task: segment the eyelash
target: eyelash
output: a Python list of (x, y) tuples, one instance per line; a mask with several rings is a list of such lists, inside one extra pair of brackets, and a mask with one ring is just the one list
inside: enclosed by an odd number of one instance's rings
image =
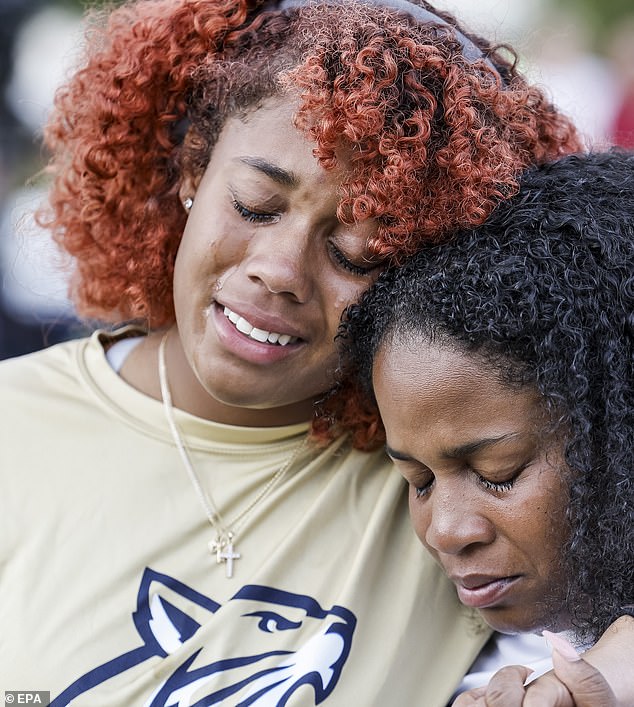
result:
[(257, 212), (246, 207), (235, 199), (233, 199), (232, 202), (233, 207), (244, 220), (250, 223), (269, 223), (273, 221), (277, 218), (277, 214)]
[(416, 498), (421, 498), (425, 496), (430, 492), (433, 481), (430, 481), (426, 486), (422, 487), (415, 487), (415, 492)]
[(373, 266), (364, 267), (354, 264), (332, 243), (330, 243), (330, 248), (333, 256), (339, 265), (353, 274), (359, 276), (367, 276), (377, 266), (371, 265)]
[(507, 481), (499, 482), (494, 482), (489, 480), (478, 474), (478, 481), (486, 488), (493, 491), (500, 492), (506, 492), (511, 490), (514, 485), (517, 475)]

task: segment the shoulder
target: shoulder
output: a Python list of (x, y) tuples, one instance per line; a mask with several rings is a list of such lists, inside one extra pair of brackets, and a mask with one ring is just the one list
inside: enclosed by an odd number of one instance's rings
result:
[(81, 339), (58, 344), (36, 352), (5, 360), (0, 362), (0, 385), (4, 391), (18, 389), (25, 393), (32, 389), (39, 390), (50, 385), (54, 378), (67, 376), (77, 355), (77, 351), (87, 340)]
[(71, 340), (57, 344), (33, 353), (5, 360), (0, 362), (0, 386), (3, 396), (3, 401), (15, 412), (29, 408), (33, 409), (52, 403), (57, 407), (77, 397), (79, 390), (87, 388), (88, 370), (95, 367), (102, 369), (109, 368), (104, 351), (112, 339), (112, 334), (97, 329), (91, 336)]

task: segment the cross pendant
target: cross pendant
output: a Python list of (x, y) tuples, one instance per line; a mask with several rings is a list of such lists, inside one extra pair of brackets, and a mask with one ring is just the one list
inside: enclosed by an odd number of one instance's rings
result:
[(217, 553), (217, 564), (224, 561), (226, 564), (226, 577), (230, 579), (233, 575), (233, 560), (242, 558), (240, 554), (234, 551), (233, 544), (228, 542), (225, 550), (219, 549)]
[(230, 579), (233, 575), (233, 560), (242, 558), (241, 557), (240, 553), (234, 551), (233, 543), (229, 540), (218, 538), (216, 540), (209, 543), (209, 552), (216, 555), (216, 563), (219, 564), (225, 561), (226, 565), (226, 577)]

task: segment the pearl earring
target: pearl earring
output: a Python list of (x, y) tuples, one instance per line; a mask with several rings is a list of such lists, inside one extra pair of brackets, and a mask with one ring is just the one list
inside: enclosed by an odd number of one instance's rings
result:
[(183, 205), (184, 209), (189, 212), (191, 209), (193, 205), (193, 199), (189, 197), (184, 200)]

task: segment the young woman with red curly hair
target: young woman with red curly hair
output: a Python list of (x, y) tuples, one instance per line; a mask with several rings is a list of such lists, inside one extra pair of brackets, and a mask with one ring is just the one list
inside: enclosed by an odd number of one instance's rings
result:
[(514, 193), (522, 168), (580, 148), (572, 125), (518, 75), (511, 59), (421, 2), (284, 2), (260, 5), (242, 0), (137, 0), (112, 11), (104, 26), (91, 25), (84, 64), (60, 91), (45, 139), (52, 153), (50, 209), (40, 217), (75, 263), (72, 292), (80, 314), (125, 326), (2, 364), (0, 370), (4, 398), (0, 465), (3, 493), (0, 601), (0, 661), (5, 689), (50, 689), (53, 705), (341, 705), (445, 705), (487, 639), (489, 633), (461, 608), (440, 570), (420, 549), (408, 522), (406, 490), (381, 451), (369, 453), (373, 438), (351, 441), (337, 434), (337, 420), (313, 419), (315, 403), (329, 386), (336, 363), (334, 340), (342, 311), (374, 281), (383, 264), (415, 251), (420, 243), (484, 221), (498, 201)]

